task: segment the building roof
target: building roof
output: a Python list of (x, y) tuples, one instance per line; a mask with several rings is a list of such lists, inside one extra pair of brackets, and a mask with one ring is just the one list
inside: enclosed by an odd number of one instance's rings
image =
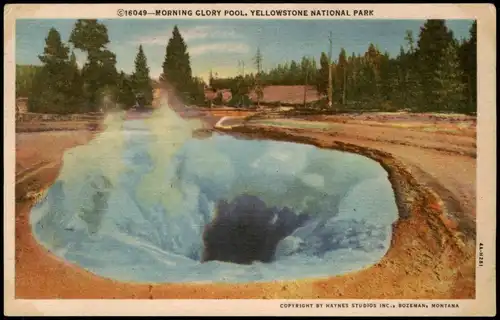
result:
[[(294, 85), (286, 86), (288, 85), (274, 85), (272, 86), (267, 86), (263, 88), (263, 97), (261, 100), (262, 103), (274, 103), (279, 102), (289, 104), (298, 104), (303, 103), (304, 99), (304, 90), (306, 90), (306, 102), (311, 102), (319, 100), (321, 97), (318, 92), (314, 86)], [(257, 101), (257, 95), (254, 89), (250, 94), (251, 101)]]

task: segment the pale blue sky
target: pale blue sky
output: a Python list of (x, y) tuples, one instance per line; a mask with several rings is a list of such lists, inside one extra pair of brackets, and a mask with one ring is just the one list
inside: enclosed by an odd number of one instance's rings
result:
[[(322, 51), (328, 52), (328, 35), (331, 30), (333, 34), (333, 55), (336, 60), (342, 46), (349, 53), (364, 53), (371, 41), (383, 51), (387, 50), (393, 56), (399, 52), (400, 45), (405, 44), (405, 30), (413, 30), (416, 40), (424, 20), (234, 20), (154, 19), (142, 20), (110, 19), (102, 21), (108, 28), (110, 40), (109, 49), (117, 54), (117, 68), (126, 72), (131, 72), (139, 44), (143, 45), (150, 69), (152, 78), (160, 75), (167, 43), (172, 33), (173, 26), (177, 24), (188, 45), (194, 75), (201, 76), (206, 80), (211, 68), (221, 76), (234, 76), (238, 71), (238, 60), (245, 61), (245, 71), (250, 72), (254, 70), (252, 59), (255, 54), (257, 46), (261, 47), (264, 69), (268, 69), (286, 61), (299, 60), (305, 55), (314, 56), (318, 62)], [(42, 53), (46, 37), (50, 28), (55, 27), (61, 34), (63, 41), (67, 42), (75, 20), (64, 19), (50, 20), (18, 20), (16, 27), (16, 63), (21, 64), (41, 64), (37, 56)], [(447, 25), (453, 31), (456, 38), (467, 38), (472, 20), (448, 20)], [(80, 53), (76, 52), (80, 64), (86, 58)]]

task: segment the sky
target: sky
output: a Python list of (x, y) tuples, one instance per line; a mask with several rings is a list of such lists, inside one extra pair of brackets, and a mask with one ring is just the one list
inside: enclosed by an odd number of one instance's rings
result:
[[(249, 20), (148, 19), (107, 19), (99, 20), (107, 26), (110, 42), (107, 47), (117, 55), (117, 69), (129, 73), (133, 72), (135, 56), (141, 43), (147, 58), (151, 77), (158, 78), (161, 73), (167, 44), (173, 29), (176, 24), (187, 44), (194, 76), (202, 77), (206, 82), (211, 68), (219, 77), (236, 76), (241, 70), (237, 62), (244, 61), (245, 73), (255, 71), (253, 60), (258, 46), (261, 50), (264, 70), (268, 70), (278, 64), (293, 60), (300, 61), (303, 56), (315, 57), (318, 62), (321, 52), (328, 52), (329, 48), (328, 36), (331, 31), (333, 37), (332, 56), (336, 59), (342, 47), (349, 53), (365, 53), (371, 41), (382, 51), (388, 51), (391, 56), (397, 56), (401, 45), (405, 45), (405, 30), (412, 30), (416, 41), (424, 20), (286, 20), (279, 19)], [(64, 42), (68, 44), (69, 36), (76, 20), (72, 19), (39, 19), (35, 20), (17, 20), (16, 29), (16, 64), (41, 64), (38, 55), (42, 54), (48, 32), (52, 26), (59, 31)], [(457, 39), (469, 38), (469, 30), (472, 20), (447, 20), (447, 24)], [(83, 65), (86, 58), (84, 54), (75, 49), (79, 66)]]

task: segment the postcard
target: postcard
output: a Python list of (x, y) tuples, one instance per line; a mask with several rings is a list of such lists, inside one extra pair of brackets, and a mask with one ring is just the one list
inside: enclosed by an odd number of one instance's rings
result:
[(316, 316), (393, 315), (438, 316), (495, 315), (496, 159), (496, 10), (489, 4), (11, 4), (4, 7), (4, 177), (5, 269), (4, 299), (7, 315), (251, 315)]

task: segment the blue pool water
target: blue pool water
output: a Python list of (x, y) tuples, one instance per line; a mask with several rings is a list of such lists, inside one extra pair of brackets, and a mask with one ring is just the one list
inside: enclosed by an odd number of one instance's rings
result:
[[(273, 141), (239, 140), (229, 136), (215, 134), (205, 139), (192, 139), (185, 124), (179, 119), (165, 123), (171, 130), (144, 120), (124, 121), (101, 134), (87, 145), (74, 148), (66, 153), (60, 175), (41, 201), (31, 209), (31, 222), (35, 236), (42, 245), (55, 254), (98, 275), (122, 281), (151, 282), (249, 282), (331, 276), (362, 269), (379, 261), (387, 251), (391, 240), (392, 224), (397, 220), (397, 209), (393, 192), (385, 170), (375, 161), (359, 155), (321, 149), (307, 145)], [(244, 264), (232, 262), (230, 257), (254, 255), (257, 246), (267, 246), (264, 253), (269, 259)], [(204, 227), (214, 221), (210, 236), (210, 255), (204, 240)]]

